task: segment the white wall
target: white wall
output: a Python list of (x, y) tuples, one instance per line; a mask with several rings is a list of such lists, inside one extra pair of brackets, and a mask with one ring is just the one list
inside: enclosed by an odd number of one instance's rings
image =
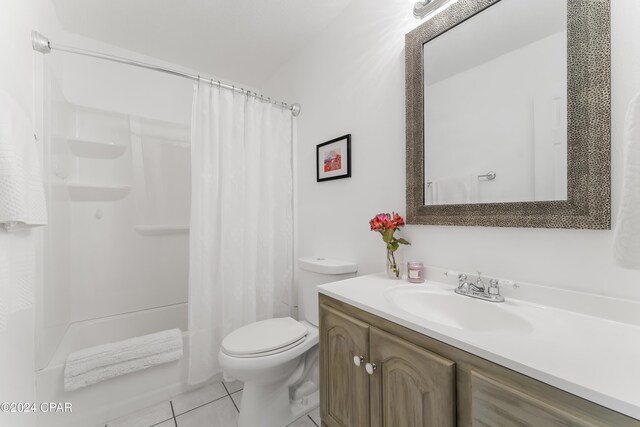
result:
[[(273, 96), (302, 103), (302, 113), (299, 119), (298, 175), (298, 248), (301, 255), (316, 254), (358, 261), (361, 275), (383, 270), (384, 247), (378, 235), (368, 231), (368, 220), (380, 211), (405, 210), (405, 145), (404, 34), (420, 24), (411, 16), (411, 3), (404, 0), (355, 0), (331, 25), (273, 77), (265, 90)], [(421, 260), (430, 265), (471, 272), (479, 270), (491, 275), (626, 298), (640, 299), (640, 273), (619, 269), (613, 265), (611, 251), (613, 233), (608, 231), (560, 230), (467, 227), (408, 226), (404, 233), (413, 244), (407, 257)], [(637, 24), (640, 20), (640, 3), (635, 0), (617, 0), (612, 2), (612, 34), (613, 108), (612, 131), (613, 213), (620, 203), (623, 123), (627, 106), (633, 95), (640, 90), (640, 41)], [(315, 183), (315, 145), (346, 133), (353, 134), (353, 178), (323, 183)]]

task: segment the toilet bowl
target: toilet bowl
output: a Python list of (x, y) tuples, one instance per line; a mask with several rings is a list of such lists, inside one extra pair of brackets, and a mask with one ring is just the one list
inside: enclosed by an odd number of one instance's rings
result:
[(298, 322), (291, 318), (272, 319), (248, 325), (254, 329), (249, 332), (240, 328), (225, 338), (242, 336), (248, 338), (261, 330), (266, 336), (281, 326), (284, 320), (296, 323), (305, 329), (304, 335), (297, 340), (293, 334), (290, 338), (296, 340), (292, 343), (284, 344), (279, 348), (272, 348), (267, 351), (257, 345), (253, 351), (250, 347), (251, 341), (247, 339), (246, 354), (237, 354), (228, 342), (223, 343), (219, 358), (220, 363), (226, 373), (236, 379), (244, 382), (244, 386), (238, 427), (267, 426), (281, 427), (286, 425), (302, 414), (292, 412), (290, 402), (290, 387), (302, 377), (304, 357), (308, 351), (317, 349), (318, 339), (318, 328), (306, 322)]
[(306, 320), (298, 321), (289, 317), (264, 320), (244, 326), (232, 332), (224, 338), (218, 358), (223, 369), (227, 375), (244, 382), (244, 386), (238, 423), (238, 427), (283, 427), (316, 407), (319, 401), (319, 388), (317, 370), (319, 333), (318, 328), (318, 284), (354, 277), (357, 267), (354, 263), (315, 257), (307, 257), (298, 260), (301, 271), (299, 284), (300, 307)]

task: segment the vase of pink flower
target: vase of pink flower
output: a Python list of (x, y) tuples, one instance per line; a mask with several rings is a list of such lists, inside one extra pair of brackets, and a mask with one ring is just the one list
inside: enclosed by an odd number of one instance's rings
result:
[(406, 239), (395, 237), (395, 232), (405, 225), (404, 219), (398, 213), (381, 213), (372, 218), (369, 223), (372, 231), (380, 233), (386, 245), (387, 258), (386, 261), (386, 270), (388, 277), (396, 279), (401, 278), (402, 272), (402, 267), (399, 258), (396, 253), (401, 245), (411, 245)]

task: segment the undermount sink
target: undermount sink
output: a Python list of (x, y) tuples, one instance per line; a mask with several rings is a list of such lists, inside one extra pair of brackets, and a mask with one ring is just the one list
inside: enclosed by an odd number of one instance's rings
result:
[(402, 285), (388, 289), (385, 294), (386, 298), (400, 309), (408, 313), (432, 322), (455, 328), (487, 333), (516, 333), (520, 334), (532, 332), (533, 327), (526, 319), (511, 311), (504, 305), (472, 298), (456, 294), (451, 290), (445, 290), (438, 288), (430, 288), (426, 285)]

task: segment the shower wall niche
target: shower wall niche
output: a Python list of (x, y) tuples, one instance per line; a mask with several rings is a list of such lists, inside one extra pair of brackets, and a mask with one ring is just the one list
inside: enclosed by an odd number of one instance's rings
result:
[(116, 201), (124, 199), (131, 190), (132, 163), (130, 136), (130, 118), (126, 115), (71, 105), (68, 110), (72, 112), (70, 131), (66, 136), (62, 136), (67, 146), (67, 162), (61, 161), (55, 173), (65, 180), (71, 201), (99, 202)]

